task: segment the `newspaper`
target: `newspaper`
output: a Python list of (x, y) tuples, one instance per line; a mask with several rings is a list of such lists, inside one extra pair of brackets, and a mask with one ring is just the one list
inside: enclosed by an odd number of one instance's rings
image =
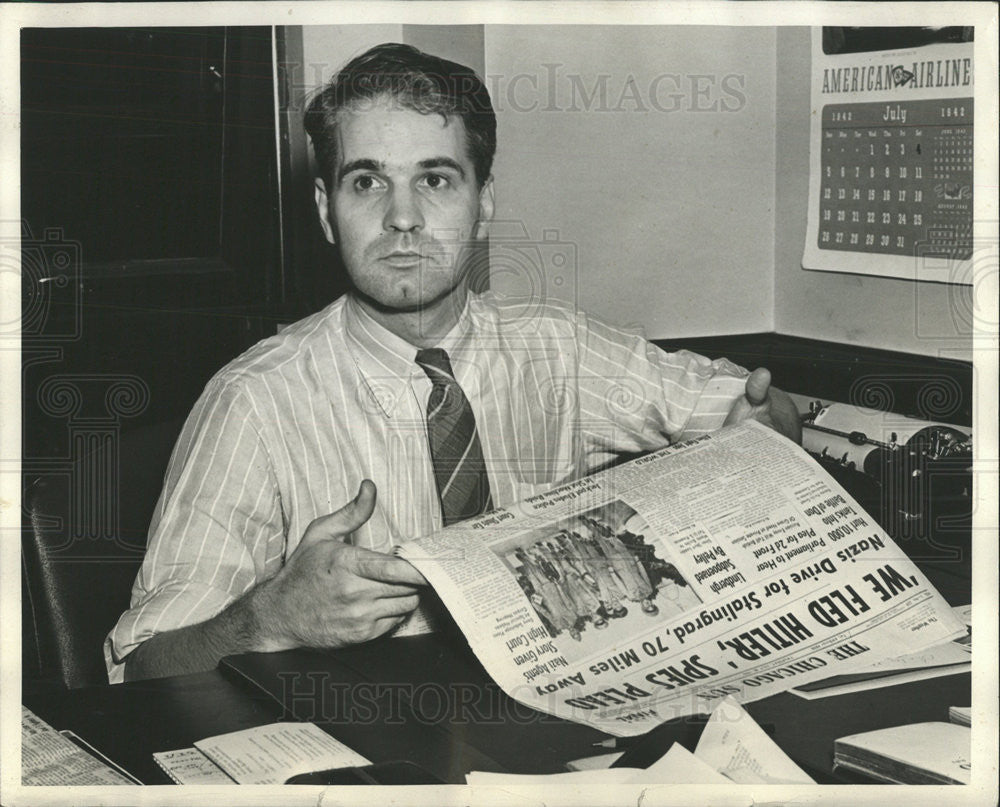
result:
[(709, 712), (727, 695), (747, 703), (813, 680), (856, 670), (880, 659), (912, 652), (965, 634), (965, 626), (917, 568), (845, 490), (797, 445), (758, 423), (751, 422), (686, 441), (397, 547), (431, 582), (487, 671), (509, 696), (529, 706), (621, 736), (636, 735), (674, 717)]
[(105, 757), (103, 761), (79, 747), (71, 738), (73, 732), (59, 732), (26, 707), (22, 706), (21, 728), (22, 732), (21, 760), (22, 764), (21, 781), (23, 785), (74, 786), (94, 786), (139, 784), (139, 780), (113, 763)]

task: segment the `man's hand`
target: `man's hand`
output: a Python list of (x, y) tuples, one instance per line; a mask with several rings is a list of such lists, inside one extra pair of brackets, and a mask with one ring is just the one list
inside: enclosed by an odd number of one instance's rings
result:
[(758, 421), (800, 444), (802, 439), (801, 420), (793, 403), (787, 394), (771, 386), (771, 374), (766, 368), (757, 368), (747, 378), (744, 396), (735, 402), (723, 425), (731, 425), (753, 419)]
[(418, 605), (418, 589), (427, 582), (414, 567), (400, 558), (351, 545), (344, 540), (371, 517), (375, 505), (376, 489), (371, 481), (365, 480), (354, 500), (335, 513), (317, 519), (308, 526), (299, 545), (279, 572), (251, 593), (259, 650), (272, 651), (301, 647), (333, 648), (373, 639), (401, 623)]
[(418, 605), (417, 591), (427, 582), (406, 560), (356, 547), (344, 542), (347, 537), (370, 518), (375, 504), (375, 485), (366, 479), (356, 498), (341, 510), (312, 522), (284, 567), (270, 580), (263, 582), (206, 621), (157, 634), (140, 644), (126, 659), (125, 679), (130, 680), (185, 674), (214, 668), (223, 656), (256, 651), (274, 651), (300, 647), (336, 647), (372, 639), (397, 625)]

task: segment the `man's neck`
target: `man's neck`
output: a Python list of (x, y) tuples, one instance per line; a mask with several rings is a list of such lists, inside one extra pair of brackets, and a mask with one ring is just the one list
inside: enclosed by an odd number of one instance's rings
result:
[(394, 310), (376, 306), (363, 297), (355, 295), (356, 302), (372, 319), (387, 330), (419, 349), (434, 347), (451, 331), (458, 322), (465, 308), (468, 296), (467, 288), (455, 291), (447, 297), (423, 308), (412, 310)]

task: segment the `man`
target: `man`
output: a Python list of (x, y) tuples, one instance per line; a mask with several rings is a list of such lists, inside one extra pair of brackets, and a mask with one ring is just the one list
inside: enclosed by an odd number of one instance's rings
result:
[[(217, 374), (198, 401), (178, 441), (151, 529), (147, 554), (133, 590), (132, 605), (109, 635), (105, 649), (111, 681), (211, 669), (225, 654), (299, 647), (336, 647), (368, 640), (397, 628), (420, 629), (414, 614), (425, 581), (410, 564), (389, 554), (393, 545), (497, 505), (508, 504), (634, 454), (753, 417), (796, 437), (798, 419), (788, 397), (769, 387), (769, 376), (686, 353), (666, 354), (637, 337), (561, 306), (515, 303), (469, 292), (471, 260), (486, 238), (494, 207), (492, 168), (497, 122), (485, 87), (471, 70), (402, 45), (378, 46), (349, 63), (312, 103), (305, 118), (321, 174), (316, 183), (317, 210), (327, 239), (338, 246), (353, 287), (347, 296), (251, 349)], [(620, 405), (623, 382), (633, 393), (634, 407)]]

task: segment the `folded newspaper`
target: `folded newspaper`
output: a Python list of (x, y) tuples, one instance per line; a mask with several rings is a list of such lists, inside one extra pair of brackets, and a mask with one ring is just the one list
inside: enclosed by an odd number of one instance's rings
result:
[(709, 712), (727, 695), (747, 703), (810, 681), (856, 670), (880, 659), (912, 652), (963, 635), (967, 629), (932, 585), (859, 504), (799, 446), (758, 423), (751, 422), (680, 443), (400, 546), (397, 553), (412, 563), (434, 587), (491, 677), (513, 698), (532, 707), (621, 736), (640, 734), (673, 717)]

